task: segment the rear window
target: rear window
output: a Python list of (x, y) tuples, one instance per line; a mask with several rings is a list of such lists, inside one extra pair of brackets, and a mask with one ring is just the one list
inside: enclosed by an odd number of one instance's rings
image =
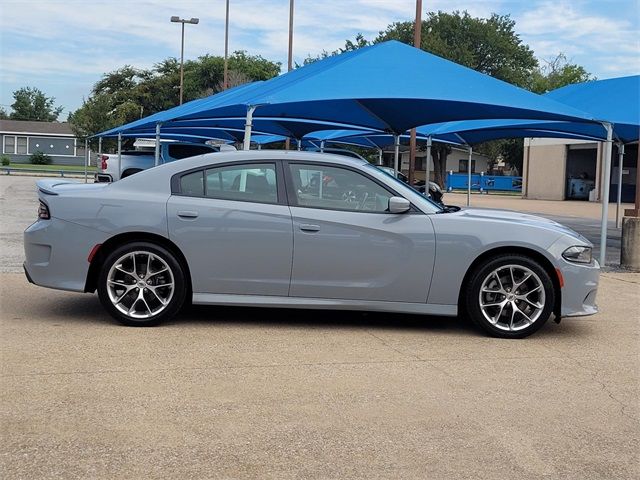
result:
[(171, 158), (177, 159), (181, 159), (200, 155), (213, 152), (215, 150), (210, 147), (205, 145), (176, 144), (170, 144), (168, 147), (168, 153)]

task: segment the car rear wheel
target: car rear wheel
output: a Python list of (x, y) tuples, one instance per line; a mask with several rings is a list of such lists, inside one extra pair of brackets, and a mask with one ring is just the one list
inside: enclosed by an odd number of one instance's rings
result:
[(465, 308), (472, 321), (492, 336), (504, 338), (523, 338), (533, 333), (543, 326), (551, 316), (555, 300), (555, 292), (553, 283), (548, 273), (538, 262), (526, 256), (515, 255), (504, 255), (482, 262), (471, 276), (465, 296)]
[(152, 326), (171, 318), (179, 311), (185, 301), (186, 291), (186, 284), (183, 269), (173, 254), (163, 247), (148, 242), (134, 242), (118, 248), (109, 255), (102, 266), (97, 288), (100, 301), (108, 312), (121, 323), (131, 326)]

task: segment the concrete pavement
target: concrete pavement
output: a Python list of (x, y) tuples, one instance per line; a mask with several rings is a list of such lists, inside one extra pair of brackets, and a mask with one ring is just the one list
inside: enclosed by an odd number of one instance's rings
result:
[(96, 479), (165, 478), (340, 478), (625, 479), (639, 478), (640, 431), (638, 339), (640, 275), (604, 273), (598, 298), (603, 312), (595, 316), (547, 324), (539, 333), (523, 341), (488, 339), (462, 321), (399, 315), (209, 307), (195, 309), (168, 325), (150, 329), (119, 327), (103, 312), (95, 296), (54, 291), (29, 285), (20, 274), (1, 274), (0, 344), (2, 352), (0, 407), (2, 430), (0, 457), (3, 478), (92, 478)]

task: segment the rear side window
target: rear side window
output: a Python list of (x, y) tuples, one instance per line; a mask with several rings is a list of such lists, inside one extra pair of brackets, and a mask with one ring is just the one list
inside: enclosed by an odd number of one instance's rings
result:
[(236, 165), (209, 169), (205, 171), (205, 196), (211, 198), (246, 201), (261, 203), (278, 203), (275, 164), (264, 164)]
[(191, 173), (187, 174), (180, 177), (180, 191), (182, 195), (191, 196), (204, 196), (204, 190), (203, 171), (198, 171)]
[(176, 159), (181, 159), (200, 155), (213, 152), (214, 151), (211, 147), (204, 145), (176, 144), (168, 144), (168, 153), (171, 158)]

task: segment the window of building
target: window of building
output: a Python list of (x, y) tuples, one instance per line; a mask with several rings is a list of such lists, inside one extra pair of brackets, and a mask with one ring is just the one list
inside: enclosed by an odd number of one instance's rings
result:
[(17, 144), (16, 153), (18, 154), (25, 155), (28, 153), (27, 142), (27, 137), (17, 137)]
[(14, 136), (4, 136), (4, 148), (3, 153), (10, 154), (15, 154), (15, 145), (16, 137)]
[[(467, 167), (468, 163), (468, 160), (464, 159), (460, 159), (462, 160), (459, 160), (459, 173), (468, 173)], [(475, 174), (476, 168), (476, 161), (472, 159), (471, 164), (471, 172)]]

